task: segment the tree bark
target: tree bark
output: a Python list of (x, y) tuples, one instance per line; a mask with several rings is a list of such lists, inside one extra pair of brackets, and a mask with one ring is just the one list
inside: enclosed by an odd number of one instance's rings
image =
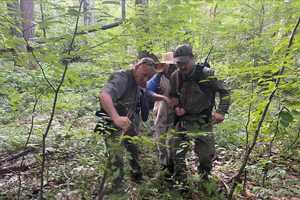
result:
[(34, 36), (35, 25), (34, 22), (34, 4), (33, 0), (20, 0), (20, 6), (22, 21), (22, 30), (24, 39), (28, 40), (32, 40), (32, 39)]
[(94, 8), (94, 0), (84, 0), (83, 3), (83, 8), (84, 18), (83, 16), (84, 25), (91, 25), (95, 23), (95, 18), (93, 10)]

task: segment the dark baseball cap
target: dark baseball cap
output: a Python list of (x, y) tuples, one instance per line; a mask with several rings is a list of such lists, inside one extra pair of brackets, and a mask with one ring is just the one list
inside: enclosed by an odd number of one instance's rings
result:
[(181, 44), (183, 45), (180, 45), (175, 48), (174, 57), (175, 61), (178, 62), (187, 63), (191, 57), (195, 57), (194, 56), (192, 52), (192, 47), (190, 45), (186, 44)]

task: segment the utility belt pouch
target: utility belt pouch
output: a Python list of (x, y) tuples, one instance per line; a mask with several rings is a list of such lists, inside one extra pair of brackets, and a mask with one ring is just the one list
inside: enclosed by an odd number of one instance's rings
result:
[(100, 110), (101, 111), (96, 111), (95, 116), (96, 114), (97, 120), (96, 125), (93, 132), (105, 135), (110, 135), (114, 132), (118, 131), (118, 129), (114, 124), (112, 121), (112, 119), (104, 112), (106, 111)]

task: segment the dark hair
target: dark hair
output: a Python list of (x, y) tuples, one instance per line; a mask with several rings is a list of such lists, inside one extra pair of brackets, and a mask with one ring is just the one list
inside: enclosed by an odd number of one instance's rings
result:
[(152, 58), (149, 57), (145, 57), (141, 59), (135, 64), (137, 65), (146, 64), (150, 66), (155, 68), (156, 67), (156, 63), (155, 62)]
[(159, 61), (156, 55), (152, 53), (148, 52), (150, 51), (145, 50), (143, 51), (141, 51), (139, 52), (137, 57), (138, 59), (139, 60), (143, 58), (146, 58), (147, 57), (152, 59), (155, 63), (159, 63)]

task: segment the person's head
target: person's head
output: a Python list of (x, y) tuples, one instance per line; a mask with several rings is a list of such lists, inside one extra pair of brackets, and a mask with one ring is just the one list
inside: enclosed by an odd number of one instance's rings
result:
[(156, 63), (155, 62), (152, 58), (146, 57), (139, 59), (138, 61), (134, 66), (133, 72), (134, 78), (138, 86), (145, 88), (146, 86), (147, 81), (155, 74), (156, 67)]
[(191, 46), (187, 44), (183, 44), (176, 47), (174, 54), (174, 59), (180, 71), (181, 71), (185, 74), (187, 74), (191, 72), (195, 63), (194, 58), (193, 51), (192, 53), (192, 48)]
[(157, 68), (161, 71), (166, 74), (166, 72), (167, 74), (171, 65), (176, 65), (175, 61), (174, 60), (173, 54), (175, 53), (172, 52), (166, 52), (168, 53), (163, 53), (162, 56), (161, 62), (159, 63)]
[(143, 58), (151, 58), (155, 63), (159, 63), (159, 61), (158, 57), (154, 54), (150, 52), (147, 50), (142, 50), (144, 51), (139, 51), (137, 57), (138, 61), (139, 60)]

